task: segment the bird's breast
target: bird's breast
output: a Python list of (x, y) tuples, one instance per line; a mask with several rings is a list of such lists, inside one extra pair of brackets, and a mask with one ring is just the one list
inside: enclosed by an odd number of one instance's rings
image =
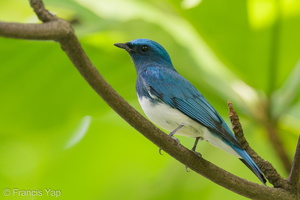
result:
[(139, 96), (139, 102), (144, 112), (149, 119), (154, 123), (170, 132), (177, 128), (178, 126), (183, 124), (184, 126), (175, 133), (178, 135), (182, 135), (190, 137), (202, 137), (203, 133), (208, 130), (207, 129), (184, 114), (178, 110), (156, 99), (151, 99), (144, 96), (143, 97)]

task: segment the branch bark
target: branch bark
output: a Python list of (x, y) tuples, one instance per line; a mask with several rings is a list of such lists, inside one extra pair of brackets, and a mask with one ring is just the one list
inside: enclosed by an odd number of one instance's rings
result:
[(178, 144), (169, 136), (156, 127), (139, 113), (122, 98), (104, 79), (89, 59), (82, 48), (70, 24), (64, 20), (57, 18), (45, 9), (41, 0), (30, 0), (31, 5), (38, 16), (45, 23), (39, 24), (21, 24), (0, 22), (0, 36), (23, 39), (52, 40), (59, 42), (62, 48), (80, 73), (90, 85), (106, 102), (114, 110), (125, 120), (138, 131), (164, 151), (194, 171), (227, 189), (249, 198), (255, 199), (272, 200), (274, 199), (283, 200), (289, 199), (294, 200), (298, 199), (293, 193), (283, 188), (273, 188), (266, 186), (253, 183), (238, 177), (228, 172), (200, 157), (193, 152)]
[(43, 22), (56, 21), (54, 20), (60, 19), (58, 18), (47, 10), (44, 5), (43, 1), (41, 0), (29, 0), (29, 2), (35, 13), (39, 19)]
[(3, 37), (14, 38), (18, 39), (39, 40), (50, 40), (59, 41), (62, 37), (66, 37), (69, 33), (73, 32), (72, 27), (69, 22), (65, 21), (66, 20), (59, 19), (59, 20), (47, 22), (48, 23), (36, 24), (11, 23), (1, 22), (0, 20), (0, 35)]

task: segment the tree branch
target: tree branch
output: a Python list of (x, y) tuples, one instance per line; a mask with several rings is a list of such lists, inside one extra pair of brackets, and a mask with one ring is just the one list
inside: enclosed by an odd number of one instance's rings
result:
[(288, 180), (292, 187), (294, 187), (299, 193), (300, 191), (300, 136), (299, 136), (297, 145), (294, 157), (294, 159), (292, 164), (292, 168), (290, 174), (288, 178)]
[(61, 37), (65, 37), (69, 34), (68, 33), (72, 32), (72, 26), (67, 21), (60, 19), (59, 20), (47, 22), (48, 23), (36, 24), (11, 23), (1, 22), (0, 20), (0, 35), (4, 37), (14, 38), (18, 39), (39, 40), (53, 40), (58, 41)]
[[(51, 15), (45, 8), (41, 0), (30, 0), (32, 7), (41, 20), (48, 23), (36, 25), (36, 29), (26, 25), (13, 23), (11, 24), (0, 22), (0, 36), (24, 39), (50, 40), (54, 40), (59, 42), (61, 46), (80, 73), (90, 85), (106, 102), (114, 110), (125, 120), (138, 131), (164, 151), (194, 171), (216, 183), (230, 190), (246, 197), (254, 199), (271, 200), (275, 199), (280, 200), (284, 200), (288, 199), (292, 200), (296, 199), (293, 193), (281, 188), (273, 188), (253, 183), (238, 177), (228, 172), (200, 157), (193, 152), (180, 145), (169, 136), (156, 127), (139, 113), (122, 98), (104, 79), (88, 58), (81, 46), (70, 24), (67, 22)], [(53, 26), (57, 33), (47, 33), (52, 29), (46, 26)], [(21, 34), (16, 32), (26, 32), (26, 34)]]
[(228, 102), (229, 116), (232, 124), (232, 128), (236, 137), (242, 146), (243, 148), (251, 157), (262, 171), (269, 182), (275, 187), (279, 188), (290, 189), (290, 185), (289, 184), (284, 178), (279, 175), (277, 171), (272, 165), (272, 164), (267, 161), (263, 159), (252, 149), (244, 136), (244, 135), (241, 123), (239, 122), (239, 118), (231, 102), (229, 100)]
[(45, 22), (54, 21), (58, 19), (56, 16), (51, 13), (46, 9), (45, 8), (44, 4), (42, 0), (29, 0), (31, 6), (39, 19), (43, 22)]

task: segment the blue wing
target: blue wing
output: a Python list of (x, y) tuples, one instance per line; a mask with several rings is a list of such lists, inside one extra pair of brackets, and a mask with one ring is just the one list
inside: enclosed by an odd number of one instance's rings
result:
[(144, 84), (144, 88), (147, 88), (147, 92), (174, 108), (176, 108), (189, 117), (193, 119), (210, 130), (212, 133), (217, 135), (230, 145), (234, 145), (239, 148), (241, 148), (241, 146), (232, 133), (224, 121), (217, 112), (208, 102), (204, 97), (188, 80), (181, 76), (174, 70), (169, 69), (160, 67), (149, 67), (143, 71), (139, 75), (139, 79), (140, 83), (136, 85)]

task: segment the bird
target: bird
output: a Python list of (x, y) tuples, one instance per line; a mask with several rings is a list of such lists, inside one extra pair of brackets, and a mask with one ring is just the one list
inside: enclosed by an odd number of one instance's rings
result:
[(137, 72), (136, 89), (138, 100), (146, 116), (157, 125), (170, 132), (169, 136), (180, 135), (195, 138), (195, 142), (192, 151), (196, 152), (196, 148), (199, 140), (203, 140), (207, 141), (211, 144), (240, 159), (258, 178), (265, 185), (266, 180), (261, 170), (249, 155), (242, 147), (224, 120), (200, 92), (187, 79), (180, 75), (174, 67), (167, 51), (158, 43), (149, 39), (136, 39), (129, 42), (123, 43), (115, 43), (114, 45), (128, 52), (133, 62)]

